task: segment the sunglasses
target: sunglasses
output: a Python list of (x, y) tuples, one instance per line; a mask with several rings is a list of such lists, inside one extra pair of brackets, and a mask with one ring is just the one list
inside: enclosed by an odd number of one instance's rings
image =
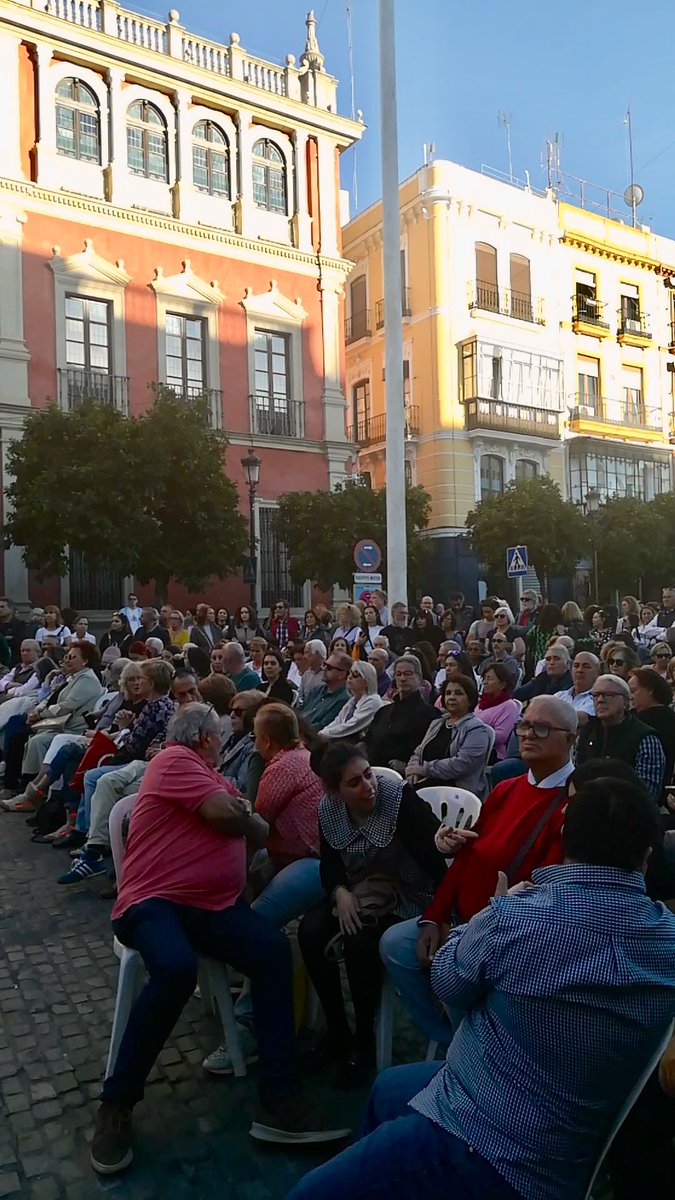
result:
[(656, 659), (670, 659), (671, 655), (669, 653), (659, 652), (652, 656)]
[[(611, 658), (609, 661), (609, 665), (625, 666), (627, 661), (620, 658)], [(659, 657), (664, 657), (663, 655)]]

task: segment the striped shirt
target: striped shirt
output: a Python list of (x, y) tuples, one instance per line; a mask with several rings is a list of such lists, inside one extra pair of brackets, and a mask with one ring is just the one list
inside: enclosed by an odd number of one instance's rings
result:
[(576, 863), (535, 870), (532, 890), (494, 900), (467, 924), (456, 928), (432, 962), (432, 987), (444, 1004), (466, 1012), (441, 1070), (410, 1103), (418, 1112), (474, 1147), (525, 1200), (579, 1200), (612, 1120), (675, 1014), (675, 915), (646, 896), (642, 874)]

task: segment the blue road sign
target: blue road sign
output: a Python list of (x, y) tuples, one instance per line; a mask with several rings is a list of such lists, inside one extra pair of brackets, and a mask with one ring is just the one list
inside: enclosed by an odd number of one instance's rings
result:
[(528, 564), (528, 553), (527, 546), (522, 545), (518, 546), (509, 547), (506, 552), (507, 576), (510, 578), (523, 576), (527, 574), (529, 569)]

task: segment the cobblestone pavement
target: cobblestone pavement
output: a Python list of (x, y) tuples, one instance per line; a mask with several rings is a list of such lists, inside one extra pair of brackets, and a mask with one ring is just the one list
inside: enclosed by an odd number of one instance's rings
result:
[[(255, 1066), (244, 1080), (207, 1077), (200, 1065), (205, 1054), (219, 1041), (219, 1025), (205, 1014), (198, 999), (191, 1000), (163, 1051), (149, 1081), (144, 1101), (134, 1114), (135, 1162), (127, 1173), (114, 1179), (99, 1180), (89, 1166), (88, 1147), (110, 1033), (117, 974), (109, 920), (112, 903), (93, 890), (65, 894), (55, 886), (56, 877), (65, 868), (66, 852), (30, 843), (30, 834), (19, 814), (0, 814), (0, 1198), (14, 1195), (36, 1200), (166, 1200), (184, 1200), (224, 1195), (230, 1200), (280, 1200), (298, 1178), (324, 1158), (316, 1147), (293, 1153), (255, 1143), (247, 1133), (255, 1095)], [(368, 1089), (356, 1094), (335, 1092), (323, 1083), (308, 1086), (313, 1099), (333, 1120), (352, 1125), (357, 1122)], [(420, 1057), (421, 1044), (410, 1027), (397, 1039), (396, 1048), (404, 1062)]]

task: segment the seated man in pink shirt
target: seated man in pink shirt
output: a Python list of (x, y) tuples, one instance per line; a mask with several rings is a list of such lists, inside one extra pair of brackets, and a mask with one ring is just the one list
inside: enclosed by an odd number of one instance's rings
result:
[(331, 1141), (348, 1135), (348, 1129), (326, 1129), (301, 1092), (297, 1071), (292, 992), (291, 949), (283, 933), (249, 907), (241, 896), (246, 882), (247, 846), (262, 848), (268, 836), (268, 825), (215, 769), (221, 742), (220, 724), (212, 706), (193, 702), (181, 708), (169, 722), (166, 747), (148, 765), (133, 809), (118, 896), (112, 915), (114, 932), (120, 941), (140, 952), (150, 977), (131, 1012), (112, 1074), (104, 1082), (91, 1153), (92, 1166), (101, 1174), (116, 1174), (131, 1163), (131, 1109), (142, 1099), (146, 1078), (196, 985), (198, 953), (230, 964), (250, 978), (253, 1018), (259, 1053), (259, 1111), (249, 1132), (260, 1140), (287, 1144)]

